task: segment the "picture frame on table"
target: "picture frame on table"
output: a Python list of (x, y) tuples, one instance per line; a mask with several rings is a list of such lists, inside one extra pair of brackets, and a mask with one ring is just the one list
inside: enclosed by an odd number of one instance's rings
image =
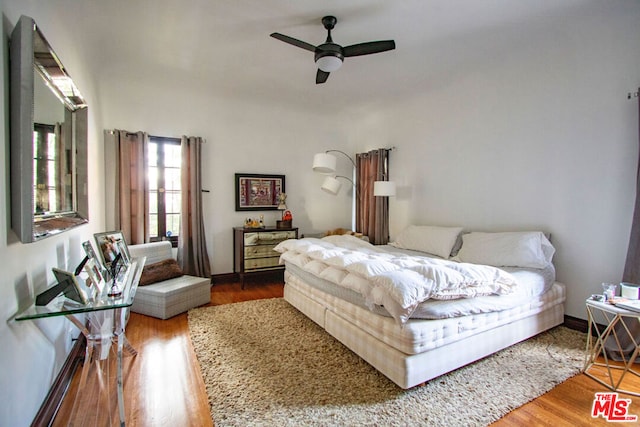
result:
[(88, 240), (84, 242), (83, 241), (82, 245), (86, 256), (89, 260), (94, 259), (95, 263), (101, 274), (102, 280), (108, 280), (107, 273), (108, 275), (108, 271), (101, 260), (97, 255), (91, 242)]
[(122, 256), (123, 261), (131, 259), (123, 233), (119, 230), (97, 233), (93, 234), (98, 250), (98, 255), (104, 268), (111, 271), (111, 265), (118, 255)]
[(85, 264), (84, 269), (87, 274), (87, 279), (85, 282), (88, 288), (92, 291), (94, 298), (101, 296), (105, 286), (106, 281), (96, 259), (91, 257)]
[(120, 240), (117, 244), (119, 250), (122, 257), (122, 258), (124, 265), (126, 265), (130, 264), (131, 260), (127, 245), (126, 244), (124, 240)]
[(67, 287), (64, 287), (63, 292), (66, 297), (82, 304), (87, 304), (89, 300), (86, 292), (82, 285), (78, 282), (74, 273), (53, 267), (52, 270), (55, 277), (59, 284), (68, 283)]
[(235, 211), (253, 211), (278, 210), (280, 194), (286, 192), (285, 187), (285, 175), (254, 174), (246, 173), (235, 173)]
[(90, 240), (88, 240), (84, 242), (83, 241), (82, 246), (84, 251), (87, 258), (90, 259), (94, 259), (96, 258), (96, 254)]

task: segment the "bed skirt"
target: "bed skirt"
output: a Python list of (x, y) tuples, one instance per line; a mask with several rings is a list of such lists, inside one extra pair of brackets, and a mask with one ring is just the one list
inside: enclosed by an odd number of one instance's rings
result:
[[(383, 320), (381, 316), (342, 300), (336, 304), (335, 297), (315, 289), (296, 276), (285, 272), (284, 298), (291, 304), (403, 389), (415, 386), (473, 362), (563, 323), (564, 315), (565, 285), (556, 282), (550, 291), (553, 295), (545, 300), (537, 308), (519, 312), (510, 319), (502, 319), (475, 331), (461, 331), (458, 339), (451, 337), (436, 342), (426, 350), (411, 354), (398, 349), (399, 345), (385, 337), (403, 336), (403, 326), (390, 323), (392, 319), (388, 318)], [(432, 334), (442, 320), (416, 320), (412, 325), (415, 335), (420, 335), (419, 328), (424, 328), (425, 333)], [(382, 321), (385, 326), (378, 331), (374, 326)], [(340, 307), (349, 308), (341, 313)]]

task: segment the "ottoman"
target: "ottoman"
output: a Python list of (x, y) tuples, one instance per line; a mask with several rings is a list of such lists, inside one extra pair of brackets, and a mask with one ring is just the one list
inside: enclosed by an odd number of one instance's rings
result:
[[(131, 311), (142, 314), (162, 319), (166, 319), (187, 311), (191, 308), (210, 303), (210, 291), (211, 279), (186, 275), (165, 280), (144, 286), (138, 286)], [(146, 266), (173, 257), (170, 242), (164, 241), (129, 246), (130, 254), (134, 257), (146, 256)]]
[(137, 290), (131, 310), (134, 312), (155, 317), (162, 319), (166, 319), (189, 310), (190, 309), (210, 302), (210, 279), (203, 278), (185, 275), (185, 276), (167, 280), (146, 286), (139, 286)]

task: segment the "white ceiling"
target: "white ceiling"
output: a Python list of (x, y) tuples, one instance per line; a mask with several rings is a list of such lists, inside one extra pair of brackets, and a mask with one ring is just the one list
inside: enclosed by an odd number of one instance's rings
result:
[[(61, 0), (69, 7), (61, 8), (59, 19), (74, 25), (82, 49), (92, 56), (91, 61), (98, 78), (111, 75), (142, 82), (151, 75), (160, 75), (168, 82), (187, 82), (184, 90), (195, 90), (218, 96), (249, 97), (255, 102), (281, 102), (294, 104), (300, 108), (329, 109), (363, 108), (409, 96), (418, 89), (423, 92), (448, 81), (454, 75), (487, 60), (493, 60), (523, 47), (533, 32), (544, 31), (547, 25), (562, 24), (562, 17), (579, 12), (598, 1), (592, 0), (449, 0), (359, 1), (275, 0), (256, 1), (240, 0), (137, 0), (83, 1)], [(338, 23), (332, 34), (335, 42), (344, 46), (374, 40), (394, 39), (397, 47), (394, 51), (346, 59), (342, 68), (330, 76), (327, 84), (315, 85), (315, 66), (312, 53), (269, 37), (271, 32), (279, 32), (315, 45), (325, 42), (326, 34), (320, 19), (329, 14), (337, 17)]]

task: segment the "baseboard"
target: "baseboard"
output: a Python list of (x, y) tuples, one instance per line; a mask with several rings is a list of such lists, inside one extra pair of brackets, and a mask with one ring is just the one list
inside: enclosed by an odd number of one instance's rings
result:
[(78, 366), (84, 358), (86, 346), (86, 338), (80, 333), (75, 342), (62, 367), (43, 402), (31, 425), (32, 426), (51, 426), (66, 394), (75, 372)]
[(238, 281), (238, 274), (236, 273), (225, 273), (221, 274), (216, 274), (211, 276), (211, 282), (213, 285), (223, 283), (235, 282)]
[(586, 333), (588, 329), (588, 324), (587, 320), (582, 319), (566, 315), (564, 317), (564, 321), (563, 325), (568, 328), (571, 329)]
[[(284, 281), (284, 270), (279, 269), (277, 270), (267, 270), (258, 272), (246, 273), (244, 277), (246, 282), (253, 281), (258, 281), (271, 280)], [(210, 276), (212, 285), (227, 283), (237, 283), (241, 281), (239, 273), (224, 273)]]

